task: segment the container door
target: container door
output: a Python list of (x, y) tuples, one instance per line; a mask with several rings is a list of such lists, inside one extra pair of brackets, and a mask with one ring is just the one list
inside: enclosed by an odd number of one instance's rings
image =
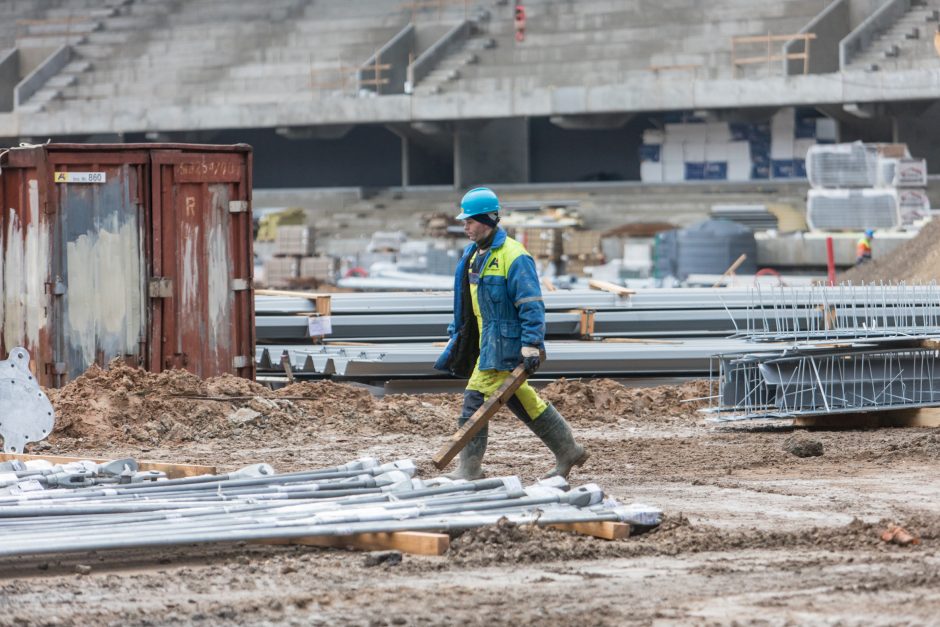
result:
[(54, 190), (58, 245), (54, 262), (53, 309), (58, 336), (54, 341), (57, 368), (70, 379), (78, 376), (94, 363), (103, 366), (118, 356), (133, 365), (144, 365), (147, 336), (145, 237), (143, 229), (146, 219), (141, 177), (143, 164), (127, 163), (135, 160), (135, 153), (118, 153), (64, 153), (50, 155)]
[(225, 373), (251, 378), (254, 374), (254, 352), (253, 307), (250, 286), (252, 264), (251, 215), (249, 208), (249, 153), (212, 153), (153, 151), (153, 276), (151, 280), (154, 319), (151, 331), (153, 342), (151, 369), (157, 371), (172, 368), (184, 368), (202, 377), (216, 376)]
[(22, 168), (5, 163), (0, 174), (0, 282), (0, 359), (6, 359), (9, 351), (18, 346), (26, 348), (30, 355), (30, 368), (44, 386), (54, 386), (58, 383), (54, 371), (53, 354), (49, 329), (52, 301), (50, 221), (45, 211), (45, 190), (41, 157), (37, 151), (19, 151), (15, 157), (22, 157)]

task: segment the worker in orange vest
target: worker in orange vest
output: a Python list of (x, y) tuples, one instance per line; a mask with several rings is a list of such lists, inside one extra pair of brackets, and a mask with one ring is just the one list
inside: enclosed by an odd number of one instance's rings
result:
[(875, 232), (869, 228), (859, 240), (858, 239), (856, 250), (856, 265), (860, 265), (871, 260), (872, 258), (872, 251), (871, 242)]

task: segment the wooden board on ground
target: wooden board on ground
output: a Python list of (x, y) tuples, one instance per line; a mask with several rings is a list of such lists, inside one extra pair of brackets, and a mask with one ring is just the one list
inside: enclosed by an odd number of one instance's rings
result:
[(805, 427), (832, 428), (868, 428), (891, 427), (924, 427), (933, 428), (940, 427), (940, 408), (923, 408), (921, 409), (911, 409), (853, 414), (839, 414), (799, 417), (794, 419), (794, 426)]
[(635, 294), (635, 290), (630, 289), (610, 282), (595, 279), (591, 279), (589, 282), (589, 288), (609, 292), (621, 297), (628, 297)]
[(307, 299), (314, 302), (317, 310), (317, 314), (323, 316), (327, 316), (331, 315), (331, 294), (298, 291), (271, 289), (256, 289), (254, 292), (256, 296), (270, 296)]
[(512, 372), (498, 389), (481, 406), (438, 452), (433, 458), (434, 465), (440, 470), (444, 469), (450, 462), (488, 422), (491, 417), (509, 400), (516, 391), (526, 380), (528, 376), (523, 365), (519, 364)]
[(407, 532), (375, 533), (366, 533), (338, 536), (310, 536), (291, 539), (261, 540), (257, 543), (268, 544), (301, 545), (340, 548), (353, 548), (367, 550), (396, 550), (406, 553), (417, 555), (441, 555), (449, 549), (450, 538), (448, 534), (405, 531)]
[(565, 531), (574, 532), (607, 540), (616, 540), (625, 538), (629, 536), (631, 531), (631, 526), (626, 523), (607, 521), (603, 522), (587, 522), (555, 524), (548, 525), (549, 527)]
[[(190, 464), (180, 464), (149, 461), (138, 461), (139, 469), (143, 471), (157, 471), (164, 472), (168, 478), (181, 478), (209, 474), (217, 474), (216, 467)], [(40, 460), (45, 460), (53, 464), (62, 464), (87, 460), (97, 463), (109, 462), (119, 458), (110, 459), (87, 457), (77, 457), (7, 453), (0, 453), (0, 462), (15, 460), (25, 461)]]

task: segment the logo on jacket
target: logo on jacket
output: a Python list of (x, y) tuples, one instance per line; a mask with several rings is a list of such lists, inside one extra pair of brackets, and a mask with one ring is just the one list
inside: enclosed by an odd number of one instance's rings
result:
[(493, 268), (498, 269), (499, 267), (498, 260), (499, 259), (494, 257), (489, 265), (490, 268)]

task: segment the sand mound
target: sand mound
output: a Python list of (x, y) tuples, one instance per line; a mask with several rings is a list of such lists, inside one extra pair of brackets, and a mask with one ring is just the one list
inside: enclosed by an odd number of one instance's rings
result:
[[(839, 282), (850, 281), (854, 283), (867, 282), (892, 282), (925, 283), (940, 280), (940, 220), (933, 220), (924, 226), (916, 237), (896, 249), (886, 257), (851, 269), (839, 275)], [(878, 246), (877, 237), (872, 243), (873, 249)]]

